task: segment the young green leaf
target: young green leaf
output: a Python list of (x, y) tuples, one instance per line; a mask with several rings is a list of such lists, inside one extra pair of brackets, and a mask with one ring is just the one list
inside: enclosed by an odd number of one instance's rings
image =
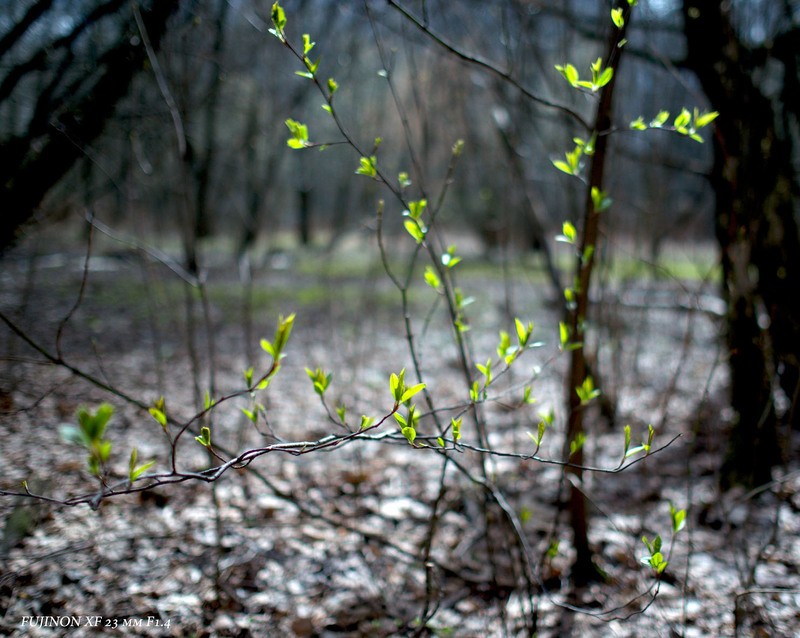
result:
[(562, 160), (553, 160), (552, 162), (555, 167), (565, 173), (569, 175), (575, 175), (572, 167), (566, 162)]
[(720, 114), (716, 111), (708, 112), (702, 114), (698, 114), (696, 110), (694, 120), (694, 128), (699, 129), (706, 126), (716, 119)]
[(442, 283), (440, 279), (435, 271), (432, 266), (428, 265), (426, 268), (424, 275), (425, 282), (432, 288), (437, 291)]
[(685, 527), (686, 523), (686, 510), (684, 509), (680, 510), (676, 509), (672, 503), (670, 503), (670, 512), (672, 524), (672, 530), (673, 534), (677, 534)]
[(586, 439), (586, 434), (580, 431), (576, 436), (570, 443), (570, 457), (572, 456), (582, 448), (585, 443)]
[(242, 372), (248, 389), (252, 388), (253, 383), (254, 367), (250, 367)]
[(368, 157), (360, 157), (359, 166), (356, 171), (356, 174), (363, 175), (374, 179), (377, 178), (377, 159), (375, 155)]
[(206, 426), (203, 426), (200, 431), (200, 435), (195, 437), (195, 440), (202, 445), (207, 448), (211, 446), (211, 439), (210, 428)]
[(399, 374), (392, 373), (389, 380), (390, 384), (390, 390), (396, 403), (402, 403), (401, 398), (405, 390), (405, 385), (404, 381), (405, 369), (402, 369)]
[(562, 225), (562, 234), (555, 238), (557, 242), (561, 242), (570, 244), (574, 244), (576, 240), (577, 236), (577, 232), (575, 226), (569, 221), (565, 221)]
[(269, 29), (269, 32), (276, 36), (280, 41), (285, 42), (284, 29), (286, 22), (285, 12), (277, 1), (272, 5), (271, 12), (271, 19), (275, 29)]
[(304, 57), (312, 50), (315, 45), (315, 42), (311, 42), (310, 35), (306, 33), (302, 35), (303, 43), (303, 51)]
[(410, 216), (412, 219), (419, 220), (422, 214), (427, 206), (427, 199), (421, 199), (421, 200), (409, 202), (409, 209), (403, 213), (405, 214), (403, 215)]
[(401, 396), (400, 401), (402, 404), (409, 400), (415, 395), (421, 391), (426, 387), (426, 383), (420, 383), (406, 389)]
[(452, 418), (451, 421), (452, 435), (454, 440), (456, 441), (460, 440), (461, 436), (461, 427), (463, 418), (459, 417), (460, 418)]
[(520, 348), (524, 348), (527, 345), (534, 327), (533, 322), (529, 322), (526, 326), (519, 318), (515, 318), (515, 328)]
[(660, 128), (665, 124), (668, 119), (670, 115), (669, 111), (661, 110), (650, 123), (650, 128)]
[(582, 405), (585, 405), (601, 394), (599, 389), (595, 388), (593, 379), (591, 376), (587, 376), (583, 382), (582, 385), (576, 388), (576, 392), (580, 399)]
[(602, 71), (597, 78), (593, 86), (593, 90), (597, 90), (601, 88), (609, 83), (613, 77), (614, 71), (612, 67), (608, 67)]
[(449, 269), (452, 268), (462, 261), (461, 257), (455, 255), (456, 247), (455, 245), (450, 245), (445, 253), (443, 253), (441, 257), (441, 261), (442, 265)]
[(167, 425), (167, 417), (165, 413), (157, 408), (151, 406), (148, 410), (150, 414), (162, 427), (162, 428), (166, 429)]
[(424, 241), (427, 230), (423, 224), (417, 220), (413, 219), (409, 219), (404, 222), (404, 226), (406, 230), (415, 240), (417, 244), (421, 244)]
[(569, 344), (570, 332), (568, 325), (563, 321), (559, 323), (559, 329), (560, 345), (562, 350), (566, 350)]
[(306, 125), (290, 118), (285, 120), (285, 124), (290, 131), (291, 137), (287, 140), (287, 144), (290, 148), (299, 149), (309, 146), (309, 138), (308, 129)]
[(150, 461), (141, 465), (137, 465), (137, 460), (138, 452), (136, 446), (132, 450), (129, 463), (129, 481), (132, 483), (138, 479), (144, 472), (155, 464), (155, 461)]
[(577, 69), (573, 65), (569, 63), (565, 65), (556, 65), (555, 67), (561, 74), (573, 87), (577, 86), (579, 79), (579, 75)]
[(611, 10), (611, 18), (613, 23), (618, 29), (622, 29), (624, 23), (623, 10), (620, 8), (615, 8)]
[(691, 113), (687, 109), (683, 108), (681, 112), (675, 119), (673, 125), (677, 132), (686, 132), (686, 126), (690, 123), (691, 119)]
[(323, 396), (329, 385), (332, 377), (331, 373), (326, 374), (322, 369), (318, 367), (313, 371), (307, 368), (305, 370), (313, 385), (316, 393), (321, 397)]

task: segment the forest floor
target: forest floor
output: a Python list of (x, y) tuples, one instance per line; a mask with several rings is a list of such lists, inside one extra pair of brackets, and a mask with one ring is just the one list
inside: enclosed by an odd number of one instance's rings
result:
[[(800, 479), (796, 435), (786, 434), (787, 463), (775, 469), (773, 483), (755, 491), (718, 491), (716, 472), (724, 455), (730, 415), (725, 407), (726, 375), (713, 287), (698, 281), (645, 277), (608, 284), (599, 298), (594, 333), (602, 388), (617, 408), (613, 420), (593, 409), (587, 414), (586, 462), (605, 471), (587, 472), (582, 487), (591, 505), (590, 541), (606, 580), (574, 593), (568, 582), (573, 549), (562, 503), (566, 491), (561, 459), (564, 356), (558, 351), (558, 318), (541, 278), (488, 266), (464, 271), (458, 284), (474, 299), (468, 341), (478, 363), (496, 355), (498, 329), (513, 331), (513, 315), (535, 323), (534, 339), (543, 345), (525, 352), (492, 388), (481, 409), (492, 453), (478, 453), (468, 389), (442, 306), (422, 283), (410, 299), (422, 375), (445, 422), (463, 412), (462, 447), (445, 455), (436, 451), (434, 417), (427, 408), (417, 430), (432, 447), (412, 448), (391, 419), (365, 437), (300, 457), (273, 451), (211, 483), (195, 481), (104, 499), (96, 509), (0, 495), (0, 634), (12, 636), (424, 636), (570, 636), (797, 636), (800, 615)], [(4, 326), (0, 332), (0, 489), (19, 493), (23, 479), (31, 491), (62, 502), (98, 490), (86, 468), (86, 451), (59, 436), (80, 407), (111, 403), (116, 409), (107, 433), (113, 445), (109, 467), (112, 476), (126, 477), (131, 448), (157, 472), (169, 471), (171, 445), (149, 413), (73, 373), (75, 368), (148, 406), (164, 395), (169, 416), (186, 423), (201, 408), (207, 388), (214, 399), (243, 388), (243, 369), (265, 370), (270, 359), (257, 345), (261, 337), (272, 338), (278, 314), (298, 313), (281, 371), (262, 394), (266, 415), (255, 428), (240, 409), (250, 406), (247, 396), (222, 402), (211, 414), (212, 441), (237, 452), (282, 441), (310, 441), (347, 432), (327, 414), (304, 369), (330, 370), (329, 410), (344, 404), (351, 426), (364, 414), (381, 418), (393, 409), (387, 378), (404, 367), (415, 383), (398, 295), (371, 257), (353, 272), (323, 256), (273, 255), (259, 267), (248, 306), (235, 268), (213, 264), (206, 287), (208, 304), (163, 267), (130, 252), (93, 257), (81, 296), (85, 262), (79, 253), (36, 254), (28, 246), (6, 259), (0, 272), (0, 310), (33, 341), (74, 369), (53, 364)], [(652, 423), (655, 453), (619, 472), (626, 424), (637, 446)], [(204, 469), (211, 460), (191, 434), (178, 447), (180, 468)], [(659, 578), (645, 563), (643, 537), (661, 536), (668, 566)], [(530, 457), (541, 409), (556, 413), (535, 460)], [(686, 527), (673, 536), (669, 505), (687, 510)], [(510, 511), (526, 546), (508, 528)], [(486, 496), (488, 484), (506, 508)], [(536, 403), (521, 401), (527, 385)]]

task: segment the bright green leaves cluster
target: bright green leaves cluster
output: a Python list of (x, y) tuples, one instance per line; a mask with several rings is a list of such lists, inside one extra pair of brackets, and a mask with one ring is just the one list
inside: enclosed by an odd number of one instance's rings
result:
[[(281, 367), (280, 361), (286, 356), (284, 350), (288, 342), (293, 326), (296, 314), (292, 313), (286, 317), (279, 315), (276, 331), (272, 341), (264, 338), (260, 340), (260, 347), (273, 358), (272, 366), (256, 381), (253, 367), (246, 369), (243, 374), (251, 399), (251, 404), (249, 408), (240, 408), (246, 417), (255, 425), (258, 421), (259, 413), (266, 413), (265, 407), (255, 399), (255, 392), (266, 389)], [(203, 441), (210, 441), (210, 431), (208, 439), (204, 438), (201, 430), (201, 437), (196, 437), (199, 442), (206, 447), (209, 445)]]
[[(314, 81), (326, 99), (326, 103), (321, 107), (333, 116), (333, 98), (339, 87), (338, 83), (332, 78), (327, 79), (327, 94), (325, 94), (323, 86), (318, 80), (318, 72), (320, 60), (313, 61), (309, 56), (316, 43), (311, 40), (311, 36), (307, 33), (302, 35), (302, 52), (287, 41), (285, 30), (286, 20), (285, 11), (277, 1), (272, 5), (271, 18), (274, 27), (268, 31), (289, 49), (303, 64), (306, 70), (298, 70), (294, 74)], [(298, 149), (310, 146), (307, 142), (307, 130), (304, 135), (296, 135), (290, 124), (293, 136), (289, 141), (290, 148)], [(319, 149), (324, 150), (327, 145), (321, 145)]]
[(209, 427), (203, 426), (200, 431), (200, 435), (195, 437), (195, 440), (201, 445), (207, 448), (211, 448), (211, 432)]
[[(530, 339), (534, 326), (532, 322), (524, 324), (519, 318), (515, 318), (516, 343), (513, 342), (510, 333), (506, 331), (499, 331), (499, 340), (496, 350), (499, 359), (507, 367), (511, 365), (525, 349), (540, 346), (541, 343), (531, 343)], [(470, 388), (470, 400), (474, 403), (487, 400), (488, 394), (488, 389), (494, 380), (493, 362), (490, 357), (485, 364), (479, 363), (475, 365), (483, 378), (482, 383), (476, 380), (472, 384)], [(526, 388), (525, 402), (530, 402), (530, 388)]]
[(596, 388), (592, 376), (587, 376), (579, 387), (578, 386), (575, 390), (580, 400), (581, 405), (586, 405), (601, 394), (600, 389)]
[(666, 569), (668, 562), (665, 558), (662, 552), (662, 540), (659, 534), (651, 542), (646, 535), (642, 537), (642, 541), (647, 549), (648, 555), (641, 559), (642, 563), (649, 566), (654, 569), (657, 574), (661, 574)]
[[(411, 445), (415, 445), (415, 441), (417, 434), (417, 427), (420, 416), (416, 410), (416, 406), (409, 403), (412, 398), (426, 387), (426, 384), (420, 383), (407, 387), (404, 380), (405, 374), (405, 369), (402, 369), (399, 374), (391, 373), (389, 381), (390, 390), (395, 403), (393, 417), (401, 428), (401, 432)], [(398, 412), (398, 407), (402, 404), (408, 405), (407, 414), (404, 416)]]
[(517, 339), (517, 344), (512, 344), (510, 336), (506, 331), (500, 331), (500, 341), (497, 348), (498, 356), (503, 359), (506, 365), (510, 365), (519, 355), (525, 348), (535, 345), (530, 343), (530, 339), (534, 326), (533, 322), (529, 322), (526, 326), (519, 318), (515, 318), (515, 328)]
[(559, 322), (559, 327), (560, 349), (563, 351), (570, 351), (578, 349), (582, 347), (582, 342), (575, 342), (571, 341), (572, 333), (571, 335), (571, 330), (567, 323), (563, 322)]
[[(77, 415), (78, 426), (64, 425), (60, 427), (60, 435), (65, 441), (80, 445), (88, 451), (87, 463), (89, 472), (94, 476), (101, 477), (110, 458), (113, 443), (105, 437), (107, 427), (114, 412), (114, 407), (104, 402), (94, 412), (84, 407), (79, 408)], [(154, 465), (156, 461), (149, 461), (141, 465), (137, 464), (138, 452), (134, 446), (130, 456), (128, 478), (131, 483), (138, 479), (141, 475)], [(163, 398), (160, 406), (163, 411)], [(164, 416), (164, 427), (167, 420)]]
[(302, 60), (306, 67), (307, 71), (296, 71), (295, 74), (309, 79), (314, 79), (319, 65), (319, 60), (315, 63), (308, 57), (308, 53), (312, 50), (315, 45), (315, 43), (311, 41), (309, 34), (303, 34), (303, 49)]
[(555, 237), (555, 240), (558, 242), (566, 243), (574, 245), (577, 239), (577, 231), (574, 225), (569, 221), (565, 221), (562, 225), (562, 234)]
[(402, 213), (409, 218), (403, 223), (406, 230), (415, 240), (420, 245), (424, 240), (427, 232), (427, 228), (421, 219), (423, 213), (427, 206), (427, 199), (422, 199), (409, 202), (409, 208)]
[(461, 427), (463, 419), (461, 418), (451, 418), (451, 427), (452, 435), (455, 442), (461, 439)]
[(289, 130), (291, 137), (287, 140), (287, 144), (290, 148), (297, 149), (301, 149), (310, 146), (308, 130), (307, 126), (290, 118), (285, 121), (285, 123)]
[(576, 145), (576, 147), (571, 151), (565, 153), (565, 160), (553, 160), (552, 163), (556, 168), (569, 175), (578, 176), (582, 167), (582, 163), (581, 160), (585, 150), (580, 146)]
[[(476, 363), (476, 367), (484, 378), (482, 394), (484, 401), (487, 397), (488, 388), (493, 380), (492, 361), (490, 357), (485, 364)], [(474, 394), (477, 389), (477, 381), (473, 386), (473, 391), (470, 395)], [(474, 396), (470, 396), (474, 402), (477, 400)]]
[(582, 449), (586, 441), (587, 437), (585, 432), (578, 432), (573, 440), (571, 441), (569, 446), (570, 448), (569, 456), (571, 457), (575, 454)]
[(338, 83), (332, 78), (329, 78), (327, 82), (329, 93), (330, 99), (336, 93), (339, 87)]
[(390, 376), (390, 389), (396, 405), (404, 404), (426, 387), (425, 383), (416, 384), (410, 387), (406, 387), (404, 379), (405, 369), (402, 369), (399, 374), (392, 373)]
[(166, 430), (168, 421), (166, 413), (166, 406), (164, 397), (162, 396), (154, 402), (153, 406), (148, 409), (149, 414)]
[(442, 265), (449, 269), (454, 267), (463, 260), (463, 259), (455, 254), (456, 250), (456, 245), (449, 245), (446, 252), (442, 254), (441, 259)]
[(131, 452), (129, 463), (129, 471), (128, 478), (131, 483), (135, 482), (142, 474), (155, 464), (155, 461), (150, 461), (140, 465), (137, 464), (138, 458), (138, 451), (136, 447), (134, 447)]
[[(458, 442), (461, 438), (461, 429), (463, 418), (459, 417), (460, 418), (451, 418), (450, 427), (453, 441)], [(437, 440), (438, 443), (441, 448), (445, 448), (446, 445), (443, 437), (438, 437)]]
[(466, 307), (474, 302), (474, 297), (470, 296), (464, 296), (463, 292), (460, 288), (456, 287), (453, 292), (455, 310), (456, 312), (456, 317), (453, 324), (460, 333), (467, 332), (470, 328), (468, 324), (464, 310)]
[(698, 131), (712, 123), (719, 115), (718, 111), (705, 112), (701, 113), (698, 109), (694, 109), (693, 113), (684, 107), (679, 114), (675, 117), (671, 124), (667, 124), (670, 118), (670, 111), (660, 111), (649, 123), (645, 122), (644, 118), (640, 117), (630, 123), (630, 128), (635, 130), (662, 129), (672, 131), (691, 138), (700, 143), (704, 142)]
[(277, 1), (273, 3), (271, 10), (271, 18), (274, 28), (268, 30), (269, 32), (279, 39), (281, 42), (285, 42), (285, 33), (284, 31), (286, 23), (286, 18), (284, 10)]
[(435, 290), (439, 291), (441, 284), (441, 280), (435, 270), (432, 266), (428, 265), (425, 270), (424, 277), (425, 281), (429, 286)]
[(283, 351), (287, 343), (292, 330), (295, 314), (293, 313), (285, 317), (279, 315), (278, 326), (273, 341), (265, 339), (261, 339), (260, 344), (261, 348), (271, 356), (276, 363), (284, 357)]
[(401, 429), (401, 433), (412, 446), (415, 446), (414, 442), (417, 436), (417, 428), (420, 416), (416, 411), (416, 405), (411, 405), (408, 409), (407, 416), (404, 416), (398, 412), (394, 412), (393, 416)]
[(598, 57), (590, 66), (592, 76), (591, 80), (581, 80), (577, 69), (572, 64), (556, 65), (556, 70), (575, 88), (585, 89), (596, 92), (611, 81), (614, 72), (612, 67), (603, 68), (602, 59)]
[(625, 23), (623, 14), (623, 10), (620, 8), (615, 8), (611, 10), (611, 18), (613, 23), (618, 29), (622, 29)]
[[(314, 371), (308, 368), (304, 369), (312, 382), (315, 392), (322, 398), (329, 385), (332, 378), (332, 373), (325, 373), (321, 368), (317, 367)], [(344, 420), (343, 412), (339, 417), (343, 422)]]
[(594, 185), (591, 189), (591, 196), (595, 212), (603, 212), (610, 208), (612, 201), (606, 192), (601, 190)]
[(241, 408), (242, 413), (255, 425), (258, 421), (259, 413), (265, 413), (266, 410), (262, 404), (258, 403), (254, 403), (251, 407), (252, 409), (245, 408)]
[(536, 448), (533, 454), (536, 454), (541, 446), (546, 430), (553, 424), (555, 416), (553, 411), (551, 410), (547, 412), (541, 412), (536, 434), (529, 432), (526, 434), (535, 442)]
[(679, 510), (670, 502), (670, 514), (672, 526), (672, 531), (673, 535), (677, 534), (686, 526), (686, 509)]
[(368, 157), (365, 156), (360, 158), (359, 166), (355, 172), (356, 174), (365, 176), (376, 180), (378, 176), (377, 167), (377, 157), (373, 155)]
[(594, 133), (588, 141), (578, 137), (572, 138), (575, 145), (573, 150), (565, 153), (565, 160), (554, 160), (552, 165), (569, 175), (578, 176), (582, 168), (583, 164), (582, 160), (583, 156), (591, 156), (595, 153), (596, 137)]
[[(647, 550), (648, 554), (640, 559), (642, 563), (649, 566), (655, 571), (657, 575), (662, 574), (668, 565), (668, 561), (665, 557), (662, 550), (663, 543), (660, 536), (658, 534), (651, 542), (646, 535), (642, 537), (642, 541)], [(673, 540), (678, 533), (683, 530), (686, 524), (686, 517), (687, 513), (685, 509), (678, 509), (670, 502), (671, 531)]]
[(640, 452), (644, 452), (646, 455), (650, 453), (655, 434), (655, 430), (651, 423), (648, 427), (648, 433), (647, 440), (640, 445), (631, 448), (631, 430), (630, 425), (626, 425), (624, 429), (624, 441), (623, 460), (628, 458)]
[(82, 446), (88, 450), (88, 468), (91, 474), (99, 477), (103, 468), (109, 460), (112, 447), (111, 441), (103, 437), (115, 409), (110, 404), (102, 403), (94, 413), (84, 406), (77, 411), (78, 427), (70, 425), (65, 425), (60, 428), (60, 432), (62, 439)]
[[(447, 270), (452, 269), (462, 261), (461, 257), (456, 255), (457, 246), (451, 244), (441, 256), (440, 260), (443, 267)], [(434, 267), (429, 265), (426, 269), (424, 277), (427, 284), (433, 288), (438, 290), (441, 283), (439, 275)], [(408, 231), (414, 236), (410, 230)]]

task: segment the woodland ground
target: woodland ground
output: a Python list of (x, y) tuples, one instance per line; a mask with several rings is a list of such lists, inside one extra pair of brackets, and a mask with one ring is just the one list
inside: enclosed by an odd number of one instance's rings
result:
[[(713, 284), (645, 276), (633, 280), (616, 279), (604, 289), (598, 308), (602, 387), (617, 403), (615, 423), (591, 413), (587, 455), (594, 467), (615, 468), (621, 457), (624, 424), (630, 424), (636, 444), (649, 423), (656, 428), (655, 448), (679, 437), (667, 448), (621, 473), (589, 473), (584, 487), (593, 505), (590, 537), (609, 582), (593, 586), (568, 607), (569, 531), (558, 507), (562, 473), (557, 465), (494, 455), (487, 460), (488, 475), (520, 517), (536, 575), (532, 593), (521, 587), (519, 558), (480, 487), (450, 464), (430, 561), (432, 602), (439, 606), (422, 635), (465, 637), (523, 635), (523, 618), (537, 615), (539, 636), (796, 636), (800, 620), (800, 478), (795, 439), (772, 484), (757, 492), (718, 492), (715, 473), (724, 451), (729, 416), (724, 406), (726, 377)], [(300, 457), (268, 453), (251, 465), (260, 474), (234, 469), (214, 484), (185, 484), (109, 499), (96, 510), (0, 498), (4, 539), (0, 551), (0, 634), (14, 636), (411, 636), (426, 597), (425, 568), (420, 559), (442, 473), (442, 456), (428, 449), (413, 449), (399, 436), (363, 441)], [(164, 394), (171, 414), (186, 419), (196, 411), (195, 380), (201, 392), (213, 382), (218, 396), (242, 387), (242, 370), (269, 360), (257, 346), (259, 337), (271, 337), (278, 313), (298, 312), (285, 364), (266, 396), (268, 422), (258, 433), (231, 401), (212, 419), (213, 439), (238, 450), (281, 439), (312, 441), (341, 430), (328, 419), (303, 368), (332, 370), (331, 405), (346, 404), (349, 415), (385, 415), (391, 408), (387, 376), (410, 364), (397, 295), (371, 256), (353, 270), (330, 256), (274, 255), (256, 272), (252, 330), (246, 327), (236, 269), (219, 262), (208, 279), (213, 342), (211, 355), (199, 303), (187, 315), (185, 287), (162, 266), (133, 253), (107, 253), (91, 260), (86, 292), (74, 312), (83, 273), (82, 254), (22, 248), (1, 264), (0, 309), (54, 353), (58, 328), (65, 361), (148, 403)], [(110, 402), (116, 410), (110, 429), (113, 471), (124, 476), (131, 447), (166, 470), (167, 445), (160, 427), (147, 413), (51, 364), (2, 328), (0, 489), (18, 491), (22, 480), (39, 493), (61, 500), (93, 490), (82, 449), (59, 439), (59, 424), (74, 421), (77, 407)], [(530, 453), (539, 409), (554, 408), (557, 420), (539, 455), (560, 458), (563, 359), (556, 349), (558, 320), (541, 277), (515, 266), (512, 280), (492, 265), (470, 270), (466, 265), (459, 285), (477, 300), (470, 308), (470, 337), (478, 362), (494, 355), (498, 329), (514, 329), (508, 313), (536, 323), (534, 338), (542, 342), (502, 382), (508, 393), (484, 406), (494, 451)], [(413, 297), (423, 372), (440, 406), (462, 406), (469, 398), (441, 310), (429, 290)], [(670, 563), (660, 581), (642, 561), (642, 536), (663, 535)], [(30, 628), (22, 623), (27, 616), (82, 619), (81, 628)], [(209, 457), (189, 436), (180, 449), (185, 467), (204, 467)], [(671, 543), (669, 503), (688, 511), (686, 528)], [(187, 354), (187, 321), (196, 324), (197, 375)], [(533, 374), (536, 405), (519, 407), (523, 383)], [(465, 450), (453, 456), (477, 477), (477, 454)], [(85, 627), (87, 615), (103, 617), (100, 629)], [(552, 540), (560, 540), (557, 556), (545, 557)], [(483, 533), (488, 519), (492, 528), (490, 553)], [(476, 440), (464, 419), (464, 440)]]

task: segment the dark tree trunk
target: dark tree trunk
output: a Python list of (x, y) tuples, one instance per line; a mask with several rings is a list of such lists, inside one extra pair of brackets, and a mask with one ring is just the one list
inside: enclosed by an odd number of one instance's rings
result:
[[(766, 51), (753, 51), (741, 43), (723, 3), (706, 0), (684, 0), (683, 9), (688, 49), (687, 65), (697, 76), (713, 108), (721, 113), (716, 123), (711, 183), (716, 196), (715, 225), (723, 269), (723, 293), (727, 303), (727, 340), (731, 380), (731, 404), (736, 414), (727, 457), (722, 468), (722, 486), (738, 483), (755, 485), (770, 481), (772, 467), (780, 461), (773, 380), (778, 380), (786, 395), (796, 402), (798, 385), (798, 357), (800, 350), (800, 242), (794, 208), (791, 140), (787, 131), (778, 128), (779, 119), (772, 102), (753, 81), (769, 56)], [(797, 420), (797, 410), (789, 409), (787, 418)]]
[(222, 74), (220, 70), (225, 39), (225, 28), (229, 4), (228, 0), (219, 0), (217, 13), (214, 18), (215, 31), (213, 44), (210, 56), (211, 75), (207, 90), (207, 98), (203, 118), (203, 149), (194, 168), (194, 178), (196, 183), (195, 202), (194, 235), (199, 239), (213, 235), (213, 225), (209, 202), (209, 197), (215, 152), (215, 141), (217, 129), (217, 118), (216, 114), (222, 85)]
[[(48, 76), (37, 99), (34, 113), (24, 133), (0, 140), (0, 252), (13, 244), (21, 227), (32, 219), (44, 196), (83, 155), (85, 147), (99, 136), (118, 103), (127, 92), (132, 79), (147, 57), (128, 3), (119, 1), (103, 3), (86, 15), (66, 36), (45, 44), (31, 56), (7, 70), (0, 87), (0, 101), (15, 98), (15, 89), (24, 77), (37, 74), (41, 77), (52, 69), (57, 69), (53, 76)], [(94, 60), (78, 59), (71, 52), (72, 44), (93, 24), (117, 15), (128, 26), (121, 30), (119, 41)], [(159, 0), (141, 8), (143, 22), (154, 46), (158, 46), (170, 17), (178, 5), (180, 0)], [(0, 56), (4, 56), (22, 36), (45, 13), (51, 3), (42, 2), (37, 4), (0, 40)], [(82, 65), (95, 71), (67, 85), (63, 78), (75, 75), (67, 72), (74, 65)]]
[(298, 190), (299, 200), (298, 223), (298, 234), (301, 245), (306, 246), (310, 245), (312, 237), (311, 236), (311, 188), (304, 187)]

